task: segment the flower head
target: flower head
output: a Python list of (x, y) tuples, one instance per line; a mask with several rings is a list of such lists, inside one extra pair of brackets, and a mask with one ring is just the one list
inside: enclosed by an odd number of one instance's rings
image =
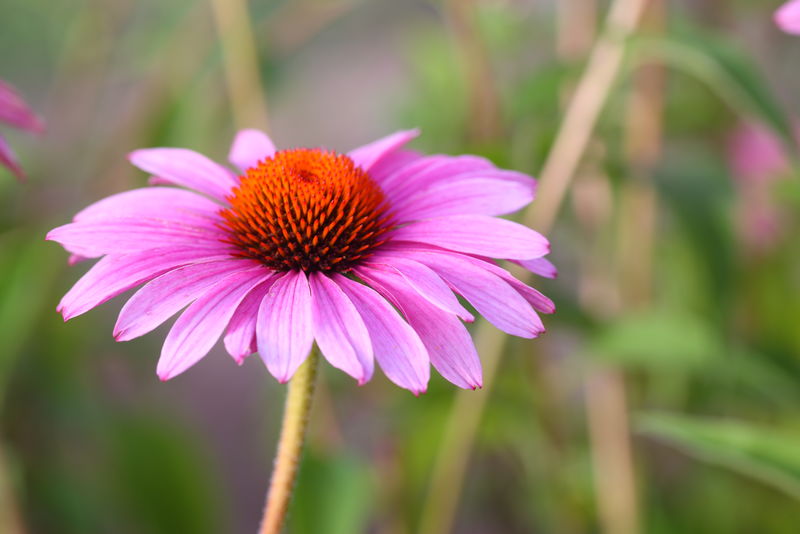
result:
[(792, 34), (800, 35), (800, 0), (790, 0), (790, 1), (781, 6), (774, 14), (774, 20), (778, 27), (785, 32)]
[[(43, 122), (32, 112), (18, 92), (10, 85), (0, 80), (0, 122), (21, 129), (39, 133), (44, 130)], [(0, 135), (0, 166), (6, 167), (19, 178), (23, 178), (24, 174), (12, 150), (4, 138)]]
[(345, 154), (319, 149), (278, 150), (263, 132), (248, 129), (237, 134), (228, 159), (242, 172), (238, 175), (191, 150), (163, 148), (137, 150), (129, 156), (134, 165), (154, 175), (150, 187), (113, 195), (79, 212), (72, 222), (47, 234), (73, 254), (73, 260), (101, 258), (62, 299), (58, 310), (69, 320), (129, 289), (144, 284), (123, 307), (115, 328), (116, 340), (128, 340), (145, 334), (185, 308), (167, 335), (156, 372), (164, 380), (183, 372), (207, 354), (221, 336), (230, 355), (238, 362), (257, 351), (273, 375), (282, 383), (290, 378), (316, 342), (327, 361), (363, 383), (371, 378), (375, 359), (391, 381), (418, 394), (426, 390), (431, 363), (446, 379), (464, 388), (481, 386), (481, 365), (463, 321), (474, 320), (456, 293), (501, 330), (523, 337), (535, 337), (545, 331), (537, 312), (552, 313), (553, 302), (497, 265), (493, 258), (513, 260), (539, 275), (555, 277), (555, 268), (543, 257), (550, 251), (547, 239), (530, 229), (495, 216), (515, 211), (532, 201), (536, 182), (524, 174), (499, 169), (486, 160), (475, 156), (425, 156), (402, 148), (418, 132), (402, 131)]

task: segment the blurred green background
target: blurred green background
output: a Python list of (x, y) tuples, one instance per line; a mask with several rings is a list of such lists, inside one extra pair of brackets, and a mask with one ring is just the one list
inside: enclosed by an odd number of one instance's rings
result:
[[(494, 385), (468, 395), (488, 396), (475, 441), (439, 451), (457, 390), (437, 376), (419, 399), (377, 377), (362, 388), (325, 365), (288, 530), (291, 534), (520, 533), (797, 533), (800, 526), (800, 198), (792, 118), (800, 109), (800, 38), (782, 34), (770, 21), (779, 0), (652, 0), (640, 31), (625, 43), (625, 61), (550, 235), (560, 277), (535, 283), (557, 303), (557, 314), (544, 318), (549, 332), (536, 341), (509, 340)], [(160, 383), (154, 369), (166, 329), (120, 345), (110, 336), (122, 297), (64, 325), (55, 304), (87, 266), (66, 267), (66, 254), (43, 236), (83, 207), (107, 195), (145, 184), (146, 176), (126, 163), (129, 150), (152, 146), (187, 146), (222, 161), (237, 127), (266, 125), (280, 147), (324, 145), (341, 151), (407, 126), (423, 128), (415, 147), (430, 152), (483, 154), (499, 165), (539, 175), (609, 4), (593, 0), (339, 0), (251, 1), (247, 7), (258, 64), (235, 52), (250, 36), (234, 23), (228, 53), (219, 41), (220, 20), (239, 0), (0, 0), (0, 77), (17, 86), (48, 123), (42, 138), (6, 131), (30, 178), (22, 185), (0, 168), (0, 532), (39, 533), (253, 533), (259, 520), (285, 391), (253, 356), (239, 369), (220, 347), (183, 376)], [(432, 474), (462, 453), (469, 453), (464, 480), (444, 488), (458, 503), (452, 513), (430, 489)], [(251, 72), (250, 101), (233, 98), (236, 72)]]

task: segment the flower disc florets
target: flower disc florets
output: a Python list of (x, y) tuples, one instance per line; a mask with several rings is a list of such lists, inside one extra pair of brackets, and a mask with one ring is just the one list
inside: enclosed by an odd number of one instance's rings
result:
[(319, 149), (293, 149), (280, 151), (247, 171), (228, 199), (230, 207), (221, 212), (230, 236), (229, 242), (237, 247), (241, 256), (258, 260), (273, 269), (281, 271), (300, 270), (307, 272), (347, 272), (384, 242), (391, 223), (384, 194), (378, 185), (347, 156)]

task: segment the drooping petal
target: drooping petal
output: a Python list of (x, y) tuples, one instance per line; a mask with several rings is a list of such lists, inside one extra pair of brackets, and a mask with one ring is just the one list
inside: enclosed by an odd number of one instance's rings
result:
[(458, 215), (503, 215), (516, 211), (531, 202), (534, 197), (535, 183), (531, 178), (526, 181), (516, 180), (504, 180), (481, 178), (465, 178), (428, 187), (403, 200), (393, 203), (392, 208), (399, 221), (411, 221), (420, 219)]
[(391, 274), (385, 277), (379, 282), (369, 276), (370, 272), (356, 267), (355, 272), (371, 286), (393, 302), (400, 308), (409, 323), (419, 336), (427, 350), (432, 364), (442, 376), (459, 387), (471, 390), (482, 386), (482, 374), (480, 361), (476, 350), (468, 331), (457, 317), (434, 306), (411, 289), (400, 275)]
[(21, 180), (24, 178), (24, 174), (14, 153), (4, 138), (0, 135), (0, 165), (9, 169), (17, 178)]
[(416, 395), (426, 392), (430, 374), (430, 361), (424, 345), (416, 332), (385, 299), (372, 289), (364, 285), (337, 274), (333, 278), (349, 298), (363, 320), (369, 334), (374, 354), (381, 368), (389, 379), (396, 384), (411, 391)]
[(242, 364), (245, 358), (257, 351), (256, 328), (259, 308), (263, 299), (276, 279), (277, 275), (263, 282), (252, 290), (239, 305), (230, 321), (223, 341), (226, 349), (236, 362)]
[(69, 291), (62, 299), (57, 309), (68, 320), (85, 312), (107, 301), (123, 292), (175, 268), (192, 263), (228, 258), (228, 254), (220, 254), (215, 251), (207, 250), (163, 248), (121, 255), (107, 256), (98, 261)]
[(0, 121), (8, 124), (17, 128), (39, 133), (44, 131), (44, 123), (29, 107), (18, 91), (9, 84), (0, 80)]
[(200, 154), (191, 150), (179, 148), (153, 148), (136, 150), (129, 155), (129, 160), (137, 167), (156, 176), (163, 181), (188, 188), (208, 195), (223, 202), (237, 182), (235, 177), (231, 171)]
[(791, 0), (783, 5), (775, 12), (774, 17), (775, 22), (779, 28), (788, 33), (800, 35), (800, 0)]
[(360, 385), (368, 381), (373, 374), (373, 352), (368, 331), (360, 314), (340, 286), (323, 273), (311, 273), (309, 277), (312, 299), (312, 312), (314, 335), (321, 352), (329, 363), (354, 377)]
[(238, 305), (251, 290), (273, 273), (262, 266), (258, 266), (251, 269), (235, 273), (221, 280), (201, 297), (192, 303), (176, 321), (166, 338), (157, 367), (157, 373), (161, 380), (167, 380), (183, 372), (205, 356), (212, 348), (224, 331)]
[(348, 155), (358, 167), (368, 172), (376, 164), (383, 158), (394, 152), (419, 135), (419, 130), (413, 129), (411, 130), (399, 131), (395, 133), (363, 146), (350, 151)]
[(107, 254), (122, 254), (169, 246), (184, 248), (195, 247), (201, 249), (216, 248), (222, 252), (230, 248), (221, 241), (228, 236), (224, 231), (216, 226), (213, 220), (190, 219), (185, 222), (151, 218), (122, 218), (110, 220), (77, 222), (64, 225), (51, 230), (45, 239), (58, 242), (69, 252), (87, 257), (97, 257)]
[(312, 300), (308, 281), (303, 271), (289, 271), (274, 283), (263, 299), (259, 308), (256, 331), (258, 351), (271, 374), (282, 383), (288, 381), (310, 352), (314, 338), (312, 324)]
[(169, 187), (156, 187), (137, 189), (112, 195), (92, 204), (78, 213), (73, 219), (74, 222), (85, 222), (124, 218), (161, 218), (171, 220), (180, 220), (185, 217), (191, 220), (199, 217), (219, 219), (217, 214), (222, 207), (206, 197), (190, 191)]
[(229, 154), (229, 161), (243, 172), (249, 168), (257, 166), (259, 162), (271, 156), (275, 153), (276, 149), (275, 145), (266, 133), (256, 129), (245, 129), (238, 132), (232, 144)]
[(461, 305), (451, 290), (438, 274), (425, 265), (415, 261), (396, 256), (381, 256), (373, 259), (364, 265), (364, 269), (369, 268), (372, 277), (379, 280), (384, 276), (383, 272), (390, 269), (402, 275), (409, 285), (432, 304), (447, 312), (454, 314), (466, 321), (470, 322), (474, 321), (474, 317)]
[(427, 265), (436, 272), (475, 307), (477, 311), (493, 324), (505, 332), (514, 335), (527, 338), (538, 337), (545, 329), (540, 319), (526, 299), (501, 278), (483, 267), (461, 259), (458, 255), (450, 254), (415, 252), (409, 252), (408, 255)]
[(127, 341), (150, 332), (189, 304), (202, 296), (210, 288), (226, 277), (237, 272), (252, 269), (259, 264), (250, 260), (241, 260), (226, 259), (218, 261), (190, 264), (167, 272), (146, 284), (129, 299), (122, 309), (114, 329), (114, 336), (119, 341)]
[(422, 154), (416, 151), (404, 149), (398, 149), (382, 158), (371, 167), (369, 173), (371, 178), (379, 184), (386, 178), (402, 168), (424, 158)]
[(418, 221), (399, 228), (392, 235), (392, 241), (407, 241), (418, 242), (437, 246), (454, 251), (497, 258), (528, 259), (541, 257), (549, 253), (549, 243), (544, 236), (520, 224), (510, 221), (487, 216), (475, 215), (462, 215)]
[(535, 258), (537, 259), (525, 260), (518, 260), (514, 263), (517, 263), (526, 269), (533, 273), (543, 277), (553, 279), (558, 277), (558, 271), (554, 264), (545, 258)]

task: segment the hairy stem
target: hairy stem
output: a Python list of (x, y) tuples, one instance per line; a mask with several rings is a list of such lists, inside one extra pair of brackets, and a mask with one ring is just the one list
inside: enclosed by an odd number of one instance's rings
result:
[(289, 384), (280, 437), (275, 458), (273, 472), (265, 505), (260, 534), (278, 534), (283, 526), (292, 494), (297, 474), (308, 422), (319, 358), (319, 351), (315, 347), (297, 371)]

